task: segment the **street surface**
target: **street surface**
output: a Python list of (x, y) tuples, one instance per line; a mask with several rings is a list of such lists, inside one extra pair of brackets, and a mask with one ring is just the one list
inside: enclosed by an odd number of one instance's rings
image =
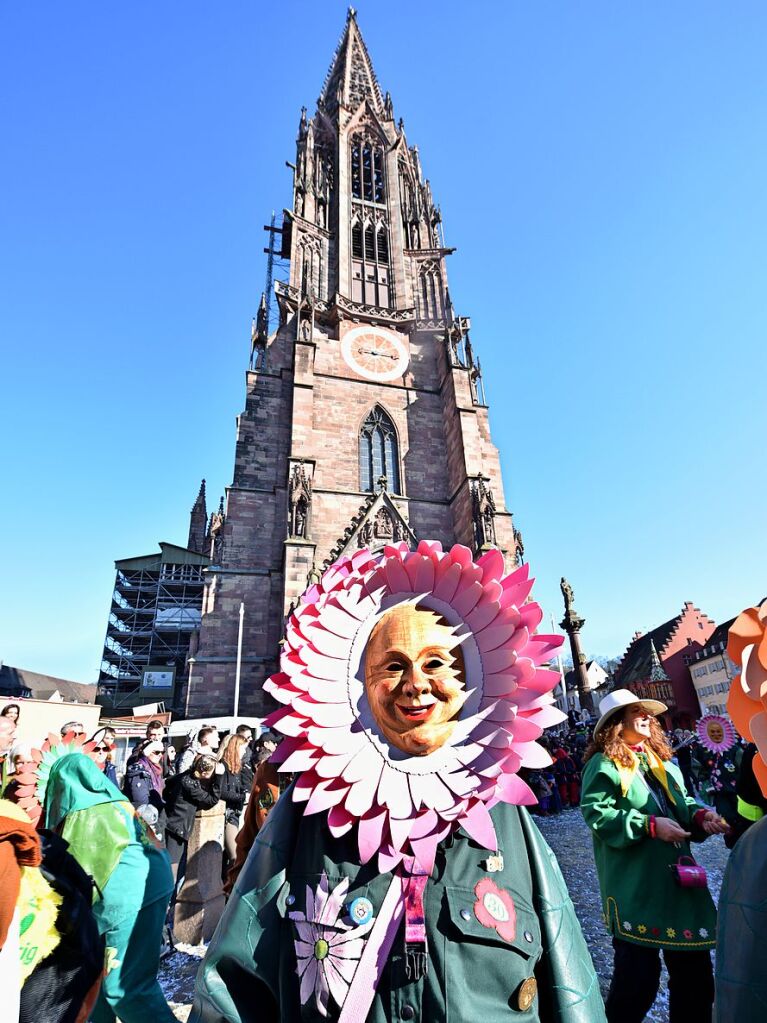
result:
[[(557, 857), (568, 887), (600, 980), (603, 997), (607, 994), (612, 968), (612, 947), (602, 922), (598, 884), (593, 859), (591, 837), (578, 810), (567, 810), (558, 816), (545, 818), (535, 816), (535, 821)], [(160, 984), (178, 1019), (185, 1022), (190, 1011), (195, 973), (205, 947), (180, 946), (161, 962)], [(713, 897), (717, 902), (728, 852), (721, 837), (714, 837), (695, 847), (696, 859), (706, 868)], [(664, 967), (659, 996), (647, 1020), (653, 1023), (668, 1023), (667, 975)]]

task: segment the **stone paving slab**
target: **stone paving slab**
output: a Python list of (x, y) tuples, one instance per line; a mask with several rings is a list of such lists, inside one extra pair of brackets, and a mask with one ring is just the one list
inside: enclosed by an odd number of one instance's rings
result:
[[(559, 816), (546, 817), (534, 816), (534, 820), (556, 856), (565, 879), (599, 978), (602, 995), (606, 997), (612, 972), (613, 951), (610, 938), (602, 921), (598, 882), (592, 850), (592, 839), (579, 810), (564, 810)], [(722, 879), (729, 853), (721, 836), (715, 836), (702, 843), (693, 846), (696, 859), (707, 870), (709, 885), (714, 901), (718, 902)], [(658, 998), (645, 1020), (655, 1023), (668, 1023), (668, 976), (664, 966)]]

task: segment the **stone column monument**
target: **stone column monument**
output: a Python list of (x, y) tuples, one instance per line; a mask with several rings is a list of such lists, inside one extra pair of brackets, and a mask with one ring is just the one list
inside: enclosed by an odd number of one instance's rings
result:
[(559, 626), (565, 630), (569, 638), (580, 705), (583, 710), (591, 711), (595, 710), (589, 689), (586, 671), (586, 659), (580, 645), (580, 631), (586, 620), (580, 616), (574, 608), (574, 595), (572, 587), (563, 576), (560, 585), (564, 600), (565, 614)]

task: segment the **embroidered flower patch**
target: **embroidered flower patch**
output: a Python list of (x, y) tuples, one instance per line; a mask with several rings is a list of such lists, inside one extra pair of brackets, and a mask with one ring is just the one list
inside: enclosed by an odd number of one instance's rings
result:
[(487, 928), (495, 929), (500, 937), (504, 940), (510, 942), (514, 940), (516, 932), (516, 910), (510, 893), (500, 888), (489, 878), (484, 878), (477, 883), (474, 890), (477, 900), (474, 904), (473, 911), (478, 921)]
[(340, 918), (349, 884), (348, 878), (344, 879), (330, 893), (327, 875), (323, 872), (316, 893), (307, 885), (305, 912), (295, 911), (288, 914), (294, 922), (298, 936), (294, 943), (296, 952), (298, 973), (300, 980), (300, 1000), (303, 1006), (313, 994), (317, 1009), (322, 1016), (328, 1016), (329, 996), (342, 1007), (364, 947), (364, 937), (373, 926), (374, 918), (359, 926), (344, 923)]
[(645, 934), (647, 930), (647, 926), (643, 924), (639, 924), (637, 929), (640, 934)]
[(623, 929), (628, 932), (631, 932), (633, 928), (631, 923), (627, 921), (623, 921)]
[(708, 938), (709, 934), (708, 930), (705, 928), (700, 928), (699, 931), (699, 935), (704, 938)]
[(674, 928), (670, 927), (666, 929), (666, 934), (668, 938), (675, 938), (676, 936), (676, 932)]
[(693, 934), (689, 929), (685, 929), (683, 932), (683, 936), (688, 940), (693, 938)]

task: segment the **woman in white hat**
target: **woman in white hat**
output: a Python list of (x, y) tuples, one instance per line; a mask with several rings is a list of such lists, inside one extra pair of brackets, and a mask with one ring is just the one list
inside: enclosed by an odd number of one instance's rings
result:
[(700, 806), (687, 793), (679, 770), (671, 761), (672, 751), (655, 716), (667, 710), (666, 704), (653, 700), (643, 700), (624, 688), (610, 693), (600, 703), (600, 718), (585, 757), (580, 808), (592, 833), (605, 921), (613, 937), (614, 970), (606, 1007), (608, 1023), (641, 1023), (656, 998), (660, 979), (660, 949), (669, 972), (670, 1023), (710, 1022), (714, 993), (710, 951), (715, 945), (716, 911), (707, 887), (681, 887), (673, 869), (681, 857), (690, 857), (689, 840), (698, 841), (727, 830), (727, 824), (709, 807)]

